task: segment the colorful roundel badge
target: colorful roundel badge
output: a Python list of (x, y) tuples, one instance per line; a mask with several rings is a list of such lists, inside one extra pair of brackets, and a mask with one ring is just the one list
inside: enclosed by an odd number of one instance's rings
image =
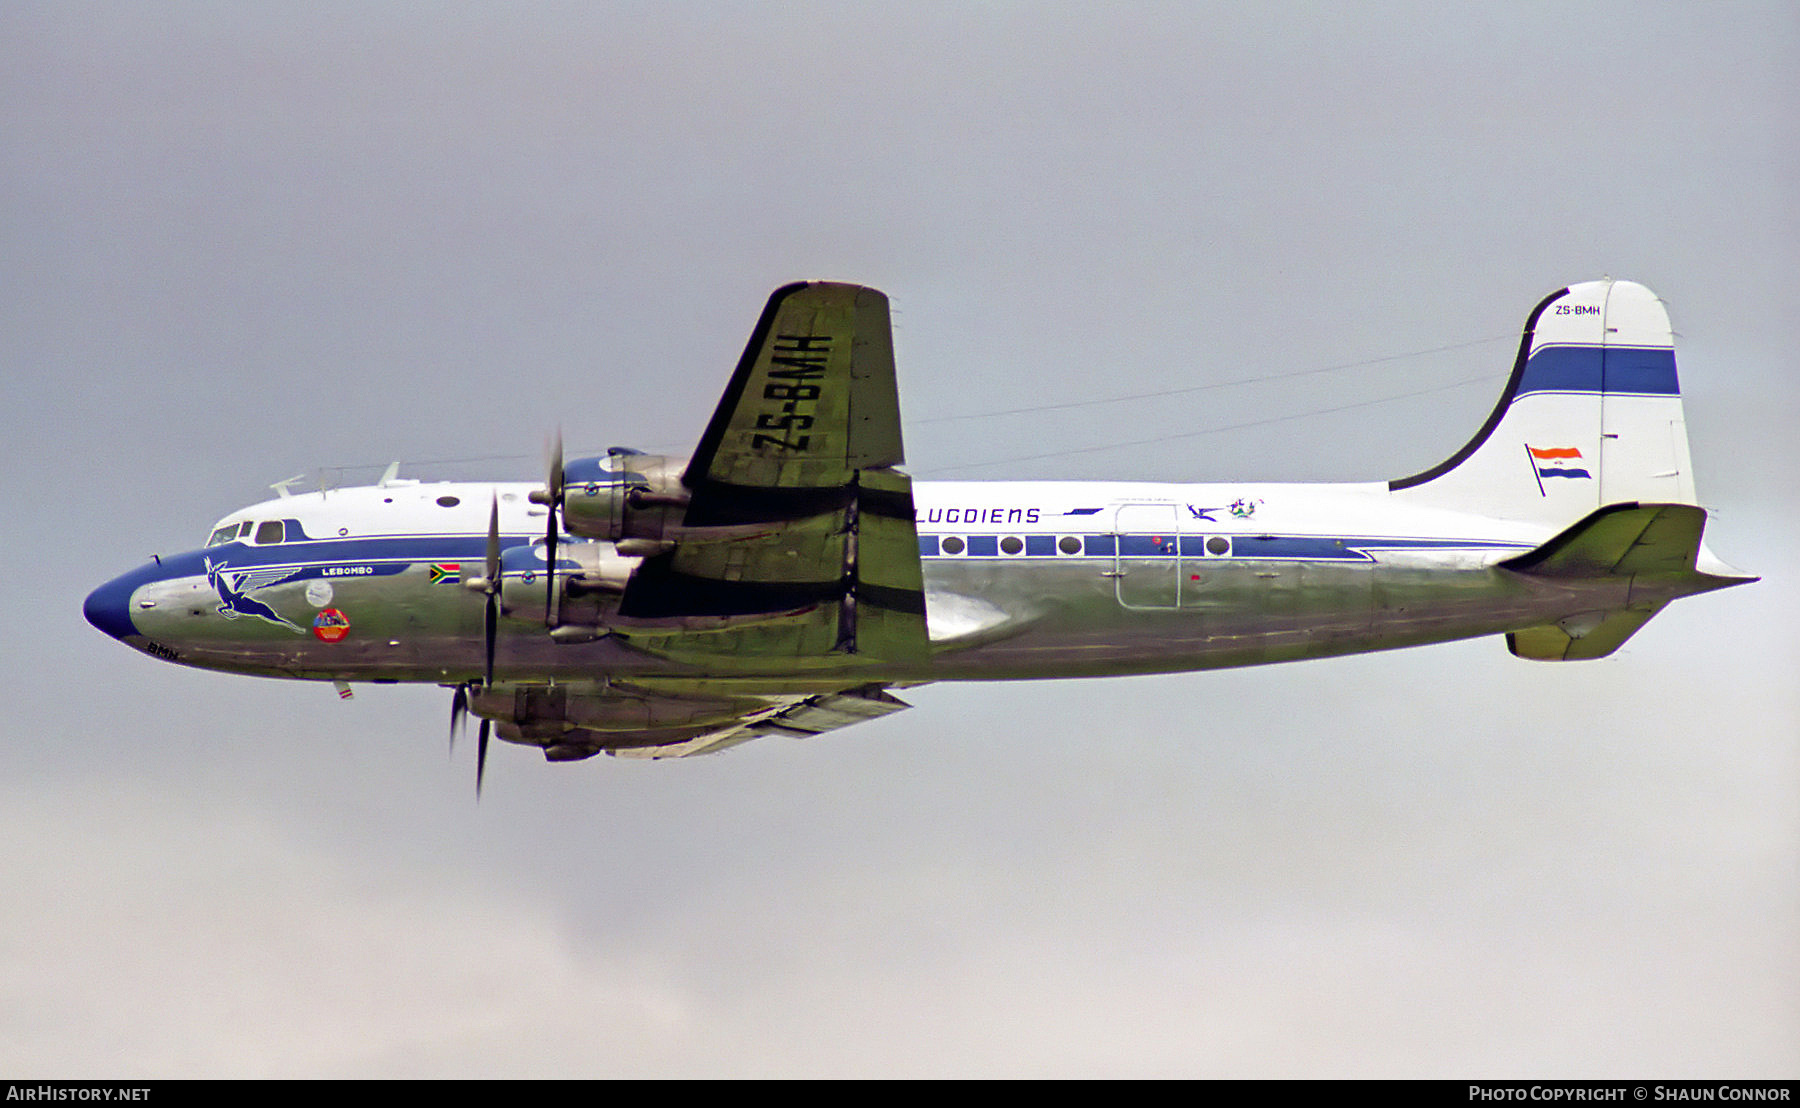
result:
[(350, 621), (339, 609), (327, 608), (318, 612), (313, 622), (313, 635), (323, 642), (334, 643), (344, 638), (350, 628)]

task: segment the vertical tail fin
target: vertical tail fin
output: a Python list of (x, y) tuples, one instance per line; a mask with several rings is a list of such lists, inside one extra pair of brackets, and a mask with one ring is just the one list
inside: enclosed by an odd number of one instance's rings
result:
[(1476, 436), (1450, 459), (1420, 474), (1389, 482), (1391, 492), (1430, 506), (1562, 528), (1606, 505), (1623, 503), (1696, 504), (1669, 321), (1663, 303), (1643, 285), (1609, 279), (1574, 285), (1545, 298), (1528, 317), (1514, 369), (1498, 405)]

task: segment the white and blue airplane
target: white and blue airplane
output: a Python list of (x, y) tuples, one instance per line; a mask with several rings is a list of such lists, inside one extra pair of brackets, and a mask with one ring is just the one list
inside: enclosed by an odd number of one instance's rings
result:
[(1530, 312), (1510, 379), (1489, 419), (1458, 453), (1423, 473), (1378, 484), (914, 482), (905, 474), (887, 298), (848, 283), (795, 283), (774, 292), (691, 459), (620, 450), (564, 463), (558, 445), (545, 484), (422, 483), (388, 474), (378, 485), (282, 496), (226, 515), (200, 550), (155, 560), (94, 590), (84, 612), (97, 628), (148, 655), (206, 669), (325, 682), (432, 682), (452, 689), (452, 739), (470, 711), (481, 717), (478, 787), (491, 731), (560, 761), (605, 753), (658, 757), (710, 753), (762, 735), (809, 736), (906, 708), (890, 691), (940, 681), (1090, 677), (1246, 666), (1503, 634), (1515, 656), (1556, 662), (1607, 656), (1673, 599), (1750, 581), (1704, 547), (1668, 317), (1661, 301), (1640, 284), (1604, 279), (1555, 291)]

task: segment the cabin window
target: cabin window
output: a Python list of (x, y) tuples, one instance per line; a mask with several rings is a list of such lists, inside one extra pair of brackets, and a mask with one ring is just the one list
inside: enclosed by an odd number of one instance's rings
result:
[(1080, 539), (1073, 536), (1063, 536), (1058, 542), (1058, 549), (1064, 554), (1074, 555), (1082, 552), (1082, 543)]
[(956, 555), (961, 554), (966, 546), (960, 537), (950, 536), (943, 539), (941, 547), (945, 554)]
[(255, 534), (255, 541), (257, 545), (278, 544), (284, 541), (284, 525), (282, 521), (265, 521), (258, 525)]
[(1025, 549), (1023, 540), (1015, 536), (1007, 536), (1000, 541), (1000, 550), (1004, 553), (1010, 555), (1017, 555)]

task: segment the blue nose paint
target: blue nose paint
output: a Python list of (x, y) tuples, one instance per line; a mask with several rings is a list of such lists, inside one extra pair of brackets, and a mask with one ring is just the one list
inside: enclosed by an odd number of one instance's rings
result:
[(96, 628), (112, 637), (121, 640), (140, 633), (132, 622), (130, 614), (130, 602), (142, 576), (141, 570), (117, 578), (97, 588), (88, 595), (83, 606), (84, 617)]

